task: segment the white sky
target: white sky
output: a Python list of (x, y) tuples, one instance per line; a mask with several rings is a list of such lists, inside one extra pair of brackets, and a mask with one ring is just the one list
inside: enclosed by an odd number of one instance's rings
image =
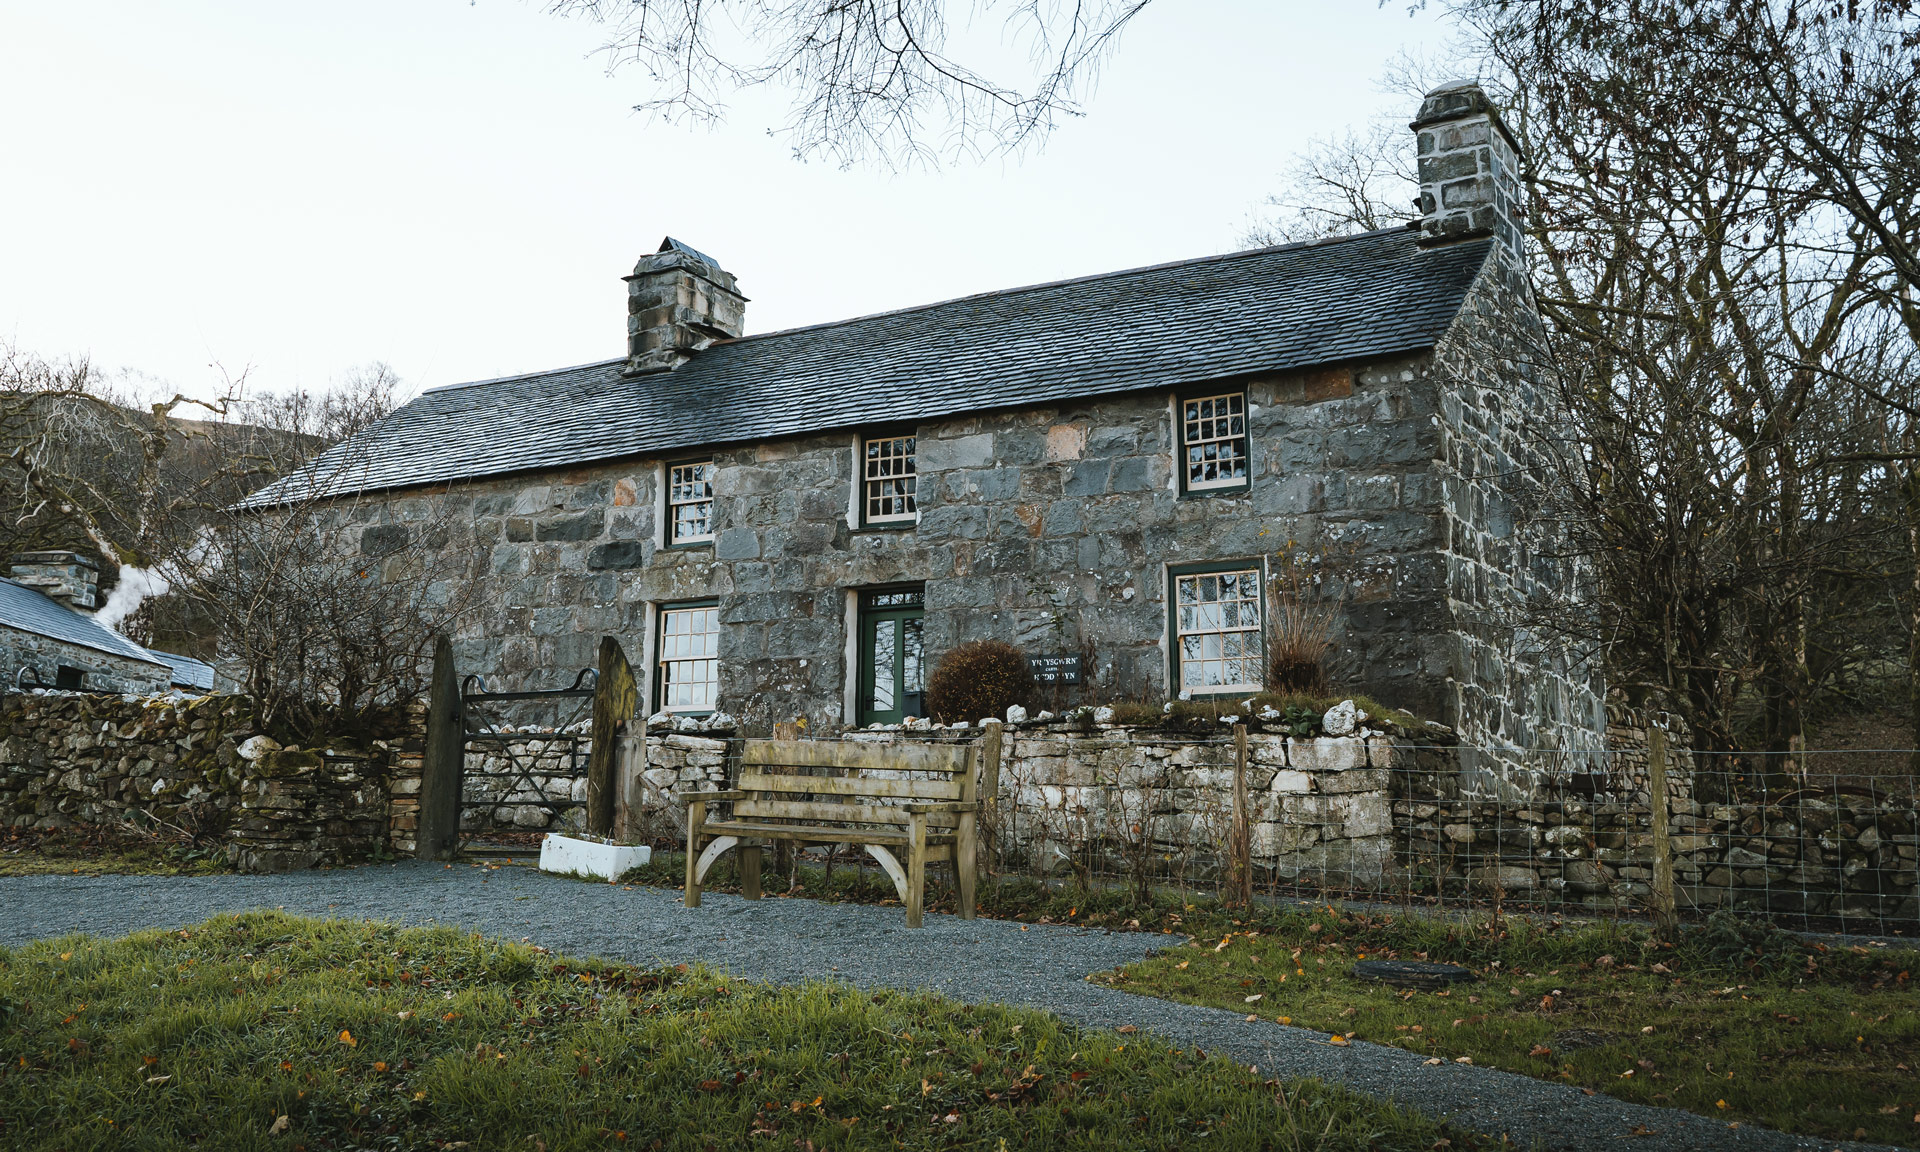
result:
[(254, 387), (323, 386), (357, 364), (385, 359), (416, 389), (615, 357), (624, 354), (625, 272), (668, 233), (712, 255), (741, 280), (750, 331), (774, 330), (993, 289), (1229, 250), (1295, 151), (1402, 99), (1379, 95), (1374, 82), (1391, 56), (1437, 43), (1444, 33), (1431, 15), (1409, 17), (1405, 3), (1158, 0), (1131, 28), (1081, 118), (1024, 158), (901, 174), (796, 162), (769, 130), (784, 109), (776, 99), (751, 97), (718, 129), (665, 126), (629, 110), (647, 92), (637, 71), (609, 76), (593, 56), (603, 31), (543, 14), (532, 0), (168, 0), (21, 1), (0, 7), (0, 338), (47, 356), (83, 354), (197, 391), (214, 379), (209, 364), (250, 371)]

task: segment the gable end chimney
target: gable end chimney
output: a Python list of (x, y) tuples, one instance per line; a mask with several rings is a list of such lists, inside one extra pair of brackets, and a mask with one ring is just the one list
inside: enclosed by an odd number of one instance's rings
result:
[(97, 606), (98, 567), (92, 560), (70, 551), (42, 551), (16, 554), (11, 559), (11, 577), (16, 583), (36, 589), (55, 601), (77, 611), (90, 612)]
[(1417, 134), (1421, 245), (1433, 246), (1488, 236), (1496, 238), (1514, 262), (1523, 253), (1517, 143), (1483, 89), (1474, 81), (1456, 81), (1428, 92), (1411, 127)]

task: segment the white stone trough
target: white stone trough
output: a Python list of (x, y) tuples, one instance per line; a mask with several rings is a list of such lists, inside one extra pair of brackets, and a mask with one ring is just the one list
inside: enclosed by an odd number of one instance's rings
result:
[(629, 870), (649, 863), (651, 855), (650, 847), (621, 844), (605, 838), (595, 836), (548, 833), (542, 840), (539, 868), (544, 872), (614, 881)]

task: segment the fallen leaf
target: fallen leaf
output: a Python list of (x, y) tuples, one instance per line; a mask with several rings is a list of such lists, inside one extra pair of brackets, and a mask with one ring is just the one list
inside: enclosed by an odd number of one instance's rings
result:
[(1245, 1022), (1254, 1022), (1259, 1019), (1257, 1015), (1249, 1015), (1245, 1017)]
[(1642, 1034), (1652, 1034), (1655, 1030), (1653, 1025), (1643, 1026), (1641, 1030)]
[(283, 1114), (276, 1119), (268, 1130), (268, 1135), (283, 1135), (290, 1129), (290, 1120), (288, 1116)]
[(1454, 1061), (1457, 1064), (1468, 1065), (1472, 1065), (1473, 1061), (1471, 1057), (1467, 1056), (1456, 1057)]
[(339, 1043), (352, 1047), (357, 1047), (357, 1040), (352, 1036), (348, 1030), (343, 1030), (339, 1035)]
[(1548, 1057), (1552, 1055), (1552, 1050), (1549, 1046), (1535, 1044), (1529, 1052), (1529, 1056), (1539, 1058)]
[(1429, 1066), (1434, 1066), (1441, 1065), (1445, 1062), (1439, 1058), (1429, 1058), (1423, 1062), (1424, 1065)]
[(1291, 1025), (1292, 1022), (1290, 1016), (1280, 1016), (1276, 1018), (1277, 1022), (1283, 1025)]
[(1263, 994), (1254, 994), (1244, 998), (1244, 1003), (1253, 1003), (1257, 1002), (1263, 998)]
[(1190, 965), (1190, 961), (1184, 961), (1184, 960), (1178, 963), (1177, 968), (1184, 970)]
[(70, 960), (72, 956), (72, 952), (64, 952), (60, 954), (60, 960), (64, 962)]
[(700, 1082), (699, 1086), (702, 1091), (711, 1092), (719, 1090), (722, 1085), (720, 1080), (704, 1080)]
[(1330, 1036), (1328, 1043), (1337, 1046), (1349, 1046), (1349, 1041), (1343, 1036), (1338, 1034), (1334, 1034)]
[(373, 1067), (376, 1072), (383, 1072), (387, 1071), (388, 1065), (384, 1062), (375, 1061)]
[(1137, 1032), (1138, 1028), (1132, 1024), (1120, 1026), (1114, 1030), (1121, 1034), (1129, 1034)]
[(170, 1074), (164, 1074), (148, 1077), (145, 1081), (150, 1084), (160, 1084), (168, 1082), (171, 1078)]

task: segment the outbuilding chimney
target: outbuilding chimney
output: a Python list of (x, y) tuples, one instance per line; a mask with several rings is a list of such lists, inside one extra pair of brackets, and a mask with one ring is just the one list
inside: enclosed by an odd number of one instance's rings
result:
[(69, 551), (42, 551), (14, 554), (11, 563), (11, 578), (17, 583), (37, 589), (52, 599), (78, 611), (91, 612), (97, 605), (98, 567), (92, 560)]
[(1476, 81), (1457, 81), (1429, 91), (1411, 128), (1417, 133), (1420, 225), (1420, 242), (1429, 247), (1493, 235), (1516, 262), (1523, 252), (1517, 143), (1481, 86)]
[(686, 361), (695, 352), (720, 340), (738, 337), (743, 333), (745, 297), (738, 293), (734, 277), (720, 268), (715, 260), (668, 236), (656, 253), (642, 257), (626, 280), (629, 286), (629, 354), (626, 374), (633, 375), (669, 370)]

